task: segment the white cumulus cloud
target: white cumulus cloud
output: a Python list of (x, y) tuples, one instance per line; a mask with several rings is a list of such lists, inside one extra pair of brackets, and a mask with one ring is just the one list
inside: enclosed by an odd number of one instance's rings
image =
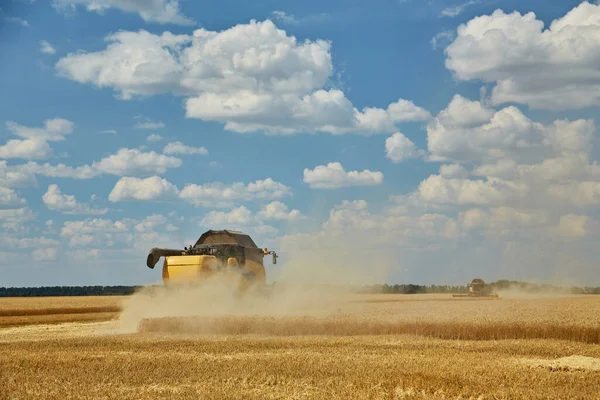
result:
[(458, 164), (447, 164), (445, 165), (441, 165), (439, 171), (441, 176), (445, 178), (466, 178), (469, 173), (467, 169)]
[(211, 211), (206, 214), (200, 223), (205, 226), (243, 226), (251, 224), (255, 221), (255, 217), (249, 209), (244, 206), (239, 206), (241, 207), (235, 208), (228, 212), (218, 211)]
[(132, 177), (123, 177), (116, 183), (109, 195), (109, 201), (113, 202), (141, 200), (146, 201), (162, 201), (177, 200), (179, 193), (177, 187), (165, 179), (158, 176), (153, 176), (143, 179)]
[(458, 27), (456, 40), (446, 48), (446, 66), (461, 80), (478, 80), (495, 83), (491, 95), (491, 102), (496, 105), (515, 102), (529, 105), (530, 107), (554, 110), (588, 107), (600, 105), (600, 74), (597, 61), (600, 56), (600, 5), (584, 1), (563, 16), (551, 22), (550, 26), (544, 29), (544, 23), (532, 12), (522, 15), (517, 11), (507, 14), (498, 9), (490, 15), (479, 16)]
[(56, 53), (56, 51), (54, 47), (47, 41), (46, 40), (42, 40), (38, 43), (40, 43), (40, 50), (42, 53), (52, 55)]
[(18, 169), (14, 166), (9, 166), (5, 160), (0, 160), (0, 186), (9, 188), (16, 187), (20, 187), (35, 186), (36, 182), (37, 182), (34, 174)]
[(0, 186), (0, 208), (14, 208), (22, 206), (26, 204), (26, 201), (18, 196), (16, 192), (12, 189), (5, 187)]
[(120, 148), (115, 154), (106, 157), (92, 164), (92, 168), (102, 173), (121, 176), (128, 175), (143, 175), (162, 174), (171, 168), (177, 168), (181, 166), (181, 160), (177, 158), (159, 154), (153, 151), (149, 152), (143, 152), (137, 149)]
[(79, 6), (84, 7), (87, 11), (102, 14), (107, 10), (112, 8), (131, 13), (136, 13), (146, 22), (152, 22), (160, 24), (174, 24), (187, 26), (196, 24), (192, 19), (182, 14), (178, 0), (152, 0), (148, 1), (126, 0), (53, 0), (52, 4), (57, 9), (61, 11), (74, 10)]
[(228, 227), (232, 229), (238, 229), (251, 226), (255, 229), (259, 230), (261, 234), (272, 234), (275, 228), (265, 225), (265, 221), (294, 221), (303, 218), (299, 210), (289, 210), (289, 207), (280, 201), (274, 201), (263, 206), (259, 212), (254, 214), (246, 206), (241, 206), (233, 208), (229, 211), (219, 211), (213, 210), (207, 213), (201, 221), (201, 225), (206, 226), (215, 226)]
[(100, 249), (106, 254), (112, 253), (124, 257), (130, 257), (157, 245), (167, 247), (180, 247), (182, 243), (178, 240), (173, 240), (172, 234), (165, 234), (168, 219), (164, 216), (159, 214), (153, 214), (141, 219), (125, 218), (118, 220), (113, 220), (101, 218), (88, 218), (84, 220), (72, 221), (65, 221), (59, 235), (68, 242), (69, 248)]
[(327, 189), (332, 189), (355, 186), (369, 186), (381, 184), (383, 181), (383, 173), (376, 171), (365, 170), (361, 171), (346, 171), (339, 162), (331, 162), (325, 166), (321, 165), (316, 167), (312, 170), (308, 168), (304, 169), (304, 182), (308, 184), (310, 188)]
[(25, 230), (25, 223), (34, 220), (35, 216), (33, 212), (30, 208), (26, 207), (19, 208), (0, 209), (0, 224), (5, 232), (21, 232)]
[(70, 54), (60, 59), (55, 66), (61, 75), (77, 82), (111, 88), (123, 99), (166, 93), (185, 96), (186, 117), (224, 123), (227, 130), (238, 132), (264, 131), (270, 134), (284, 134), (326, 132), (335, 134), (395, 132), (397, 123), (430, 119), (428, 111), (402, 98), (383, 109), (368, 107), (358, 111), (341, 91), (324, 87), (333, 73), (330, 43), (324, 40), (300, 41), (275, 26), (271, 20), (261, 22), (253, 21), (218, 32), (201, 29), (195, 30), (192, 35), (174, 35), (169, 32), (157, 35), (142, 30), (138, 32), (120, 32), (107, 37), (108, 47), (98, 52)]
[(88, 165), (74, 167), (61, 164), (57, 164), (30, 162), (24, 164), (7, 166), (6, 162), (0, 161), (0, 184), (6, 182), (5, 186), (30, 186), (35, 184), (37, 175), (56, 178), (89, 179), (105, 174), (121, 176), (148, 176), (165, 173), (168, 169), (181, 167), (181, 159), (154, 152), (145, 152), (138, 149), (121, 148), (114, 154), (105, 157)]
[(61, 141), (65, 139), (65, 136), (71, 134), (73, 130), (73, 122), (60, 118), (46, 119), (43, 127), (29, 127), (10, 121), (6, 121), (6, 127), (12, 134), (21, 138), (8, 140), (4, 145), (0, 146), (0, 158), (8, 159), (15, 158), (31, 160), (38, 159), (46, 159), (52, 154), (52, 150), (47, 141)]
[(42, 140), (32, 139), (18, 140), (20, 139), (13, 139), (8, 141), (4, 145), (0, 146), (0, 158), (7, 159), (23, 159), (27, 160), (46, 159), (52, 154), (52, 150), (48, 143)]
[(289, 208), (287, 205), (279, 201), (274, 201), (264, 206), (263, 206), (260, 212), (258, 212), (257, 216), (259, 219), (272, 220), (296, 220), (302, 217), (300, 211), (295, 209), (291, 210)]
[(531, 162), (540, 161), (545, 158), (577, 153), (586, 149), (590, 145), (595, 129), (593, 120), (580, 119), (575, 121), (557, 120), (552, 124), (546, 125), (530, 120), (518, 108), (511, 106), (495, 111), (484, 106), (479, 101), (470, 101), (456, 94), (446, 109), (442, 110), (427, 126), (428, 140), (428, 149), (434, 160), (479, 161), (510, 160)]
[(192, 154), (207, 155), (209, 150), (203, 147), (194, 147), (185, 145), (178, 141), (169, 143), (164, 147), (163, 152), (165, 154), (183, 154), (188, 155)]
[[(25, 164), (6, 167), (6, 173), (15, 177), (20, 177), (23, 183), (35, 183), (35, 175), (57, 178), (84, 179), (89, 179), (98, 176), (99, 172), (92, 167), (88, 165), (73, 167), (62, 164), (53, 165), (49, 163), (42, 164), (35, 162), (29, 162)], [(0, 171), (2, 168), (1, 163), (0, 165)]]
[(76, 200), (75, 196), (62, 193), (57, 184), (50, 184), (46, 192), (42, 197), (44, 204), (51, 210), (57, 211), (66, 214), (79, 214), (100, 215), (105, 214), (109, 211), (107, 208), (100, 209), (92, 207), (91, 205), (85, 203), (81, 203)]
[(413, 142), (401, 133), (398, 132), (386, 139), (385, 145), (386, 157), (393, 161), (395, 164), (409, 159), (420, 158), (426, 154), (423, 150), (417, 148)]
[(9, 248), (30, 249), (42, 247), (57, 247), (61, 245), (60, 241), (42, 236), (40, 237), (26, 237), (20, 238), (13, 235), (0, 235), (0, 247), (5, 248)]
[(238, 202), (257, 200), (274, 200), (293, 195), (289, 187), (270, 178), (245, 184), (242, 182), (236, 182), (231, 184), (227, 184), (219, 182), (206, 183), (201, 185), (193, 184), (186, 185), (181, 191), (180, 196), (182, 199), (191, 203), (198, 207), (206, 207), (210, 208), (221, 207), (229, 207)]
[(463, 205), (467, 204), (478, 205), (501, 205), (507, 202), (509, 197), (523, 197), (527, 194), (526, 189), (521, 185), (494, 179), (486, 180), (454, 179), (445, 178), (439, 175), (431, 175), (419, 184), (418, 191), (419, 197), (424, 201), (437, 204)]
[(5, 122), (7, 127), (14, 135), (27, 139), (49, 141), (61, 141), (65, 139), (65, 136), (71, 134), (73, 131), (74, 125), (71, 121), (61, 118), (45, 119), (43, 127), (28, 127), (12, 121)]

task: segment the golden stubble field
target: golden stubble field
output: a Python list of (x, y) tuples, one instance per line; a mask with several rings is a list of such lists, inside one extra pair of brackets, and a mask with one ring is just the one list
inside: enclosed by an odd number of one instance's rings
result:
[[(137, 399), (166, 398), (262, 399), (266, 398), (479, 399), (600, 399), (600, 296), (533, 297), (509, 293), (500, 300), (457, 300), (448, 295), (350, 295), (302, 291), (249, 299), (224, 296), (222, 292), (199, 293), (191, 292), (140, 293), (130, 297), (76, 298), (0, 299), (0, 315), (5, 315), (0, 331), (0, 399), (64, 398)], [(18, 315), (14, 310), (65, 311), (53, 321), (40, 321), (41, 314)], [(15, 324), (10, 318), (26, 321)]]

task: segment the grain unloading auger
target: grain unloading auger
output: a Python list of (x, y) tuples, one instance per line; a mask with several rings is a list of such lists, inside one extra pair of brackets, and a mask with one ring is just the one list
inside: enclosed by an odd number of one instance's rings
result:
[(263, 262), (264, 255), (272, 255), (273, 265), (277, 260), (277, 253), (259, 248), (249, 235), (242, 232), (230, 230), (209, 230), (201, 235), (193, 246), (186, 247), (182, 250), (176, 249), (152, 248), (147, 256), (147, 266), (153, 269), (161, 257), (164, 257), (162, 276), (165, 285), (176, 283), (192, 283), (202, 282), (214, 276), (236, 277), (244, 289), (253, 284), (266, 284), (266, 274)]
[(499, 298), (498, 294), (494, 293), (491, 286), (485, 283), (484, 280), (476, 278), (471, 281), (467, 286), (468, 290), (467, 294), (453, 294), (452, 297), (465, 298), (480, 298), (497, 299)]

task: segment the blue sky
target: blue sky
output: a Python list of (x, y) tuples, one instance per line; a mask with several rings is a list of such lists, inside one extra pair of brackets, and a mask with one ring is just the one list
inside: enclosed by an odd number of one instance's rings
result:
[(279, 249), (280, 265), (266, 265), (270, 279), (300, 279), (304, 271), (343, 270), (342, 275), (361, 282), (462, 283), (477, 275), (487, 279), (525, 279), (544, 282), (600, 285), (596, 270), (600, 181), (595, 118), (600, 100), (597, 59), (600, 55), (600, 6), (593, 2), (437, 1), (252, 2), (226, 1), (219, 5), (188, 1), (77, 0), (33, 1), (5, 1), (0, 16), (0, 136), (0, 205), (2, 286), (18, 286), (152, 283), (161, 275), (144, 267), (145, 254), (150, 247), (188, 245), (208, 228), (235, 228), (248, 232), (260, 245)]

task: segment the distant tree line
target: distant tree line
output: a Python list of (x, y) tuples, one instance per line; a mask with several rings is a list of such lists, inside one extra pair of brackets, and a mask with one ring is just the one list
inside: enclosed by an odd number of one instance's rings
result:
[[(489, 283), (494, 291), (511, 290), (532, 294), (539, 293), (583, 294), (600, 294), (600, 287), (559, 286), (547, 284), (537, 284), (519, 281), (501, 280)], [(396, 285), (382, 284), (377, 285), (368, 285), (357, 287), (355, 291), (363, 293), (379, 293), (402, 294), (467, 293), (467, 286), (432, 285), (394, 284)]]
[(9, 287), (11, 288), (0, 287), (0, 297), (30, 297), (53, 296), (99, 296), (122, 295), (128, 295), (132, 294), (141, 287), (139, 286), (52, 286), (50, 287)]
[[(0, 287), (0, 297), (29, 297), (52, 296), (93, 296), (132, 295), (143, 286), (53, 286), (51, 287)], [(351, 287), (352, 291), (361, 293), (400, 294), (432, 294), (437, 293), (446, 294), (467, 292), (467, 286), (396, 284), (392, 285), (386, 284), (378, 284), (374, 285), (364, 285)], [(593, 287), (559, 286), (544, 284), (542, 285), (519, 281), (499, 280), (490, 284), (495, 291), (510, 290), (516, 290), (528, 293), (544, 293), (548, 292), (570, 294), (600, 294), (600, 287)]]

